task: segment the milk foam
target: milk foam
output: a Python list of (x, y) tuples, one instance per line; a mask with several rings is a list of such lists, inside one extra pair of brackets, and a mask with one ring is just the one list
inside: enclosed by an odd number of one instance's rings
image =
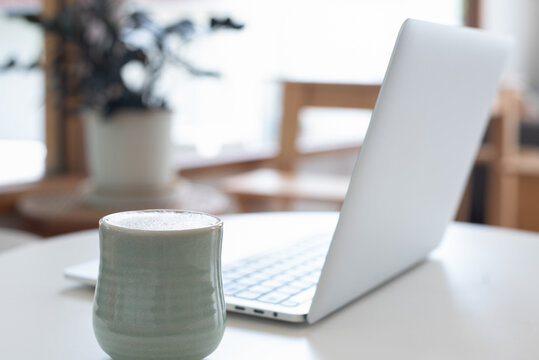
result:
[(106, 216), (103, 221), (111, 225), (128, 229), (154, 231), (166, 231), (196, 229), (202, 228), (218, 224), (220, 220), (213, 216), (201, 213), (197, 213), (165, 210), (151, 210), (149, 211), (132, 211), (117, 213)]

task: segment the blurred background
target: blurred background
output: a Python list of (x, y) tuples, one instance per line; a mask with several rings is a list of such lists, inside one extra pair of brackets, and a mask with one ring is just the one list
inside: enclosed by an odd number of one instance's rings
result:
[[(539, 34), (539, 3), (527, 0), (441, 0), (436, 2), (425, 0), (286, 0), (263, 1), (229, 0), (129, 1), (129, 6), (144, 12), (158, 24), (169, 24), (187, 18), (202, 33), (211, 19), (232, 19), (232, 23), (244, 25), (241, 29), (226, 27), (208, 36), (172, 44), (184, 60), (200, 68), (218, 72), (220, 76), (195, 76), (183, 67), (164, 65), (156, 89), (165, 96), (171, 112), (171, 165), (178, 179), (195, 186), (185, 195), (179, 190), (169, 194), (175, 198), (174, 206), (192, 206), (215, 213), (284, 210), (335, 210), (339, 208), (356, 157), (369, 122), (370, 111), (362, 100), (381, 83), (399, 27), (406, 18), (416, 18), (451, 25), (466, 25), (512, 36), (516, 41), (497, 101), (493, 106), (491, 125), (471, 176), (457, 215), (458, 220), (539, 231), (539, 46), (536, 38)], [(88, 183), (92, 178), (84, 145), (84, 130), (79, 116), (69, 112), (77, 97), (58, 89), (58, 82), (69, 82), (69, 77), (58, 77), (52, 67), (70, 68), (69, 61), (77, 61), (77, 54), (63, 58), (60, 65), (55, 61), (57, 52), (66, 51), (63, 37), (56, 37), (27, 19), (33, 16), (53, 17), (74, 2), (67, 0), (0, 0), (0, 225), (36, 233), (44, 236), (96, 226), (99, 215), (114, 210), (152, 205), (152, 199), (145, 203), (95, 204), (86, 201)], [(124, 77), (136, 83), (138, 72), (125, 70)]]

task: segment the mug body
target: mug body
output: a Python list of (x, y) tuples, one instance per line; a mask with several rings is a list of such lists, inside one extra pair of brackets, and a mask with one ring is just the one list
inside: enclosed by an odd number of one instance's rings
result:
[[(211, 353), (218, 345), (223, 335), (226, 315), (221, 275), (222, 222), (217, 218), (206, 214), (166, 210), (149, 210), (128, 212), (109, 215), (100, 221), (100, 266), (93, 311), (94, 331), (99, 344), (114, 360), (129, 359), (200, 359)], [(175, 221), (187, 223), (179, 226)], [(148, 218), (154, 219), (145, 223)]]

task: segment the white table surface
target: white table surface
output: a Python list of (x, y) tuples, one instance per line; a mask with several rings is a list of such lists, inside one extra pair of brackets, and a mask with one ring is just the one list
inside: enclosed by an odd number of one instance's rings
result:
[[(536, 278), (539, 274), (539, 234), (457, 223), (449, 227), (442, 244), (423, 264), (388, 284), (314, 325), (297, 325), (233, 314), (229, 314), (224, 339), (209, 359), (485, 359), (539, 359), (539, 286)], [(95, 341), (91, 322), (93, 289), (62, 278), (63, 267), (95, 258), (98, 254), (98, 239), (96, 231), (91, 230), (62, 236), (0, 254), (0, 359), (109, 359)], [(335, 226), (336, 213), (273, 213), (265, 214), (226, 216), (223, 258), (227, 260), (279, 242), (285, 242), (296, 233), (306, 234)]]

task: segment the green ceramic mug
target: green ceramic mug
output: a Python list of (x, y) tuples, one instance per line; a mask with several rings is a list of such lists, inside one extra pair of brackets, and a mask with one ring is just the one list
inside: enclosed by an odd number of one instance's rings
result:
[(94, 300), (93, 317), (94, 332), (102, 349), (115, 360), (128, 359), (201, 359), (215, 350), (223, 335), (226, 315), (221, 273), (222, 222), (219, 218), (202, 213), (170, 210), (146, 210), (123, 212), (109, 215), (100, 220), (100, 264), (98, 281)]

